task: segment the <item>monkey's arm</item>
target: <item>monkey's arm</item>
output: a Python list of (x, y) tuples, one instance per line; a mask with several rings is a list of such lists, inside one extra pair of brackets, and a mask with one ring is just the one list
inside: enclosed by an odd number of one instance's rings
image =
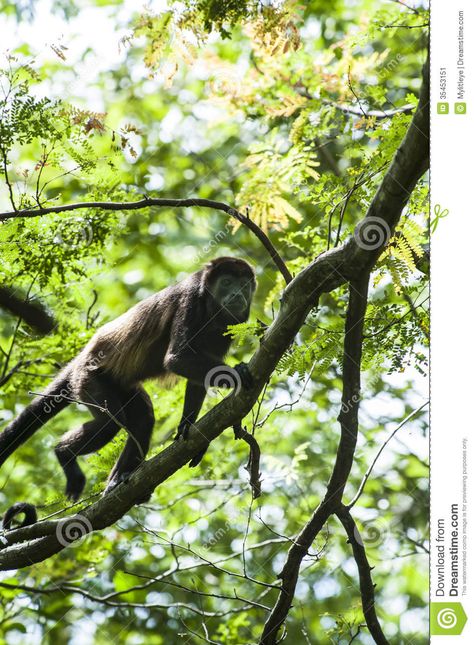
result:
[[(201, 297), (194, 293), (188, 293), (183, 296), (177, 306), (175, 315), (171, 326), (169, 343), (163, 363), (165, 369), (185, 378), (196, 386), (219, 386), (232, 388), (241, 385), (249, 389), (253, 384), (251, 375), (246, 365), (241, 364), (233, 368), (227, 367), (223, 360), (231, 344), (231, 337), (224, 336), (210, 324), (209, 314)], [(231, 376), (226, 379), (226, 374)]]
[[(253, 385), (253, 378), (246, 364), (241, 362), (234, 367), (227, 366), (223, 360), (201, 351), (198, 353), (191, 349), (175, 353), (169, 350), (165, 358), (164, 365), (166, 369), (177, 375), (185, 377), (188, 381), (197, 386), (234, 388), (241, 384), (246, 389), (250, 389)], [(235, 372), (238, 376), (233, 376), (231, 372)], [(229, 378), (225, 378), (227, 374)]]
[(177, 307), (177, 311), (171, 327), (169, 344), (164, 359), (164, 365), (165, 369), (185, 378), (193, 384), (203, 386), (207, 375), (212, 369), (223, 365), (222, 359), (230, 344), (230, 339), (226, 339), (225, 344), (218, 351), (213, 333), (208, 332), (208, 320), (203, 306), (196, 294), (189, 294), (182, 298)]
[(185, 397), (182, 415), (175, 440), (183, 436), (183, 439), (187, 439), (190, 426), (196, 421), (202, 406), (206, 393), (204, 386), (195, 384), (189, 381), (188, 382), (186, 388)]

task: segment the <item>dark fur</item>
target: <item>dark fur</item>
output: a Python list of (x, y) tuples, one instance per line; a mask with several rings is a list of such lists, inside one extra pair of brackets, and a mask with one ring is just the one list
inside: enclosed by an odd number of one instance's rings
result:
[[(65, 368), (43, 393), (47, 396), (37, 397), (0, 435), (0, 465), (26, 440), (55, 415), (70, 404), (72, 399), (107, 408), (108, 413), (91, 405), (90, 410), (94, 418), (80, 428), (66, 433), (56, 447), (55, 452), (67, 478), (66, 494), (73, 499), (78, 499), (85, 485), (85, 478), (77, 462), (77, 457), (97, 451), (109, 442), (123, 426), (129, 435), (126, 445), (109, 477), (108, 490), (124, 480), (143, 460), (147, 452), (154, 423), (153, 408), (149, 397), (140, 385), (145, 379), (166, 377), (170, 372), (188, 379), (182, 418), (179, 427), (179, 434), (185, 438), (189, 427), (197, 420), (205, 395), (204, 380), (209, 370), (220, 365), (230, 346), (231, 339), (224, 335), (228, 325), (247, 321), (251, 297), (255, 288), (254, 270), (245, 262), (234, 258), (222, 257), (208, 263), (205, 267), (174, 286), (168, 287), (139, 303), (117, 319), (100, 328), (84, 349)], [(250, 298), (244, 309), (236, 316), (220, 306), (209, 292), (214, 280), (222, 274), (247, 278), (251, 284)], [(244, 366), (238, 366), (244, 385), (248, 385), (249, 375)], [(202, 455), (197, 455), (192, 463), (197, 463)]]
[(20, 514), (24, 514), (24, 518), (19, 527), (24, 527), (33, 524), (37, 521), (37, 514), (35, 506), (31, 504), (22, 502), (19, 502), (12, 505), (5, 513), (2, 523), (3, 529), (8, 530), (11, 528), (11, 524), (14, 517)]

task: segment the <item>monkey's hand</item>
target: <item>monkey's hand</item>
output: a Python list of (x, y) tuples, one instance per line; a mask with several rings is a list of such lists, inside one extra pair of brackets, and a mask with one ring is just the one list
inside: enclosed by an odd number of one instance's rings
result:
[(233, 368), (236, 372), (244, 389), (248, 390), (252, 388), (254, 384), (254, 380), (252, 375), (249, 369), (247, 364), (242, 362), (238, 364)]
[(205, 449), (201, 451), (196, 455), (188, 462), (188, 466), (191, 467), (196, 467), (201, 461), (207, 451), (207, 447)]
[(175, 441), (181, 439), (185, 441), (188, 439), (189, 435), (189, 431), (192, 424), (186, 421), (181, 421), (179, 425), (178, 424), (177, 432), (174, 438)]
[[(192, 424), (183, 420), (178, 427), (177, 433), (174, 439), (175, 441), (181, 438), (186, 441), (189, 435), (189, 430)], [(201, 451), (191, 459), (188, 463), (189, 467), (194, 467), (198, 465), (202, 459), (207, 450), (207, 448)]]

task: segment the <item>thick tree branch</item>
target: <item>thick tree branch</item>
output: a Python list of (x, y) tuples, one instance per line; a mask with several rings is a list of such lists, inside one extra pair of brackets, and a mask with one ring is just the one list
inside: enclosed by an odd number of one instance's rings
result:
[(12, 211), (0, 213), (0, 222), (15, 218), (31, 218), (51, 214), (55, 214), (82, 209), (91, 209), (111, 211), (138, 210), (151, 207), (172, 207), (176, 208), (193, 207), (205, 207), (225, 212), (250, 230), (259, 240), (268, 252), (276, 266), (283, 276), (287, 284), (291, 283), (292, 277), (283, 260), (271, 241), (262, 229), (248, 217), (229, 205), (218, 201), (199, 198), (179, 199), (153, 198), (145, 197), (144, 199), (134, 202), (86, 202), (47, 207), (42, 207)]
[[(367, 256), (371, 254), (367, 244), (361, 244), (361, 237), (354, 235), (344, 247), (348, 259), (340, 266), (339, 271), (344, 274), (349, 265), (352, 278), (346, 322), (344, 348), (342, 405), (339, 419), (341, 426), (341, 435), (335, 463), (325, 497), (289, 550), (286, 562), (281, 573), (282, 585), (278, 599), (267, 620), (260, 641), (260, 645), (273, 645), (277, 642), (279, 630), (285, 621), (292, 604), (301, 562), (329, 517), (341, 508), (343, 492), (351, 470), (357, 439), (360, 378), (360, 365), (369, 273), (380, 252), (380, 244), (373, 252), (372, 262)], [(378, 234), (382, 235), (383, 223), (388, 224), (392, 233), (412, 190), (428, 166), (429, 142), (429, 78), (428, 63), (423, 67), (423, 81), (419, 105), (411, 124), (370, 206), (365, 219), (366, 226), (373, 225)], [(370, 597), (366, 594), (366, 606), (372, 621), (368, 627), (377, 643), (386, 643), (373, 608), (373, 587), (371, 611), (368, 610)], [(411, 165), (407, 156), (416, 150), (417, 155), (416, 166)], [(361, 264), (361, 252), (366, 255), (366, 262)], [(358, 564), (363, 559), (357, 550)], [(368, 590), (364, 581), (364, 594)]]
[[(361, 244), (361, 238), (354, 235), (344, 247), (347, 258), (336, 271), (344, 274), (349, 266), (352, 278), (346, 322), (344, 347), (342, 404), (339, 419), (341, 426), (341, 435), (335, 463), (325, 497), (289, 550), (286, 562), (280, 576), (282, 580), (281, 592), (268, 618), (261, 636), (260, 645), (273, 645), (277, 642), (279, 630), (286, 619), (292, 603), (302, 560), (329, 517), (341, 507), (343, 492), (351, 470), (357, 438), (360, 377), (360, 363), (363, 335), (363, 323), (366, 307), (369, 272), (380, 252), (380, 244), (371, 253), (368, 244)], [(373, 224), (379, 235), (383, 234), (383, 223), (388, 224), (392, 233), (412, 190), (427, 168), (429, 148), (429, 73), (427, 62), (423, 69), (423, 81), (419, 105), (411, 124), (370, 206), (365, 219), (367, 226)], [(375, 615), (375, 622), (368, 626), (374, 638), (379, 636), (376, 627), (380, 628)], [(416, 165), (412, 165), (408, 157), (413, 151), (417, 156)], [(365, 255), (366, 261), (361, 261), (361, 255)], [(386, 643), (384, 639), (375, 642)], [(334, 258), (335, 252), (330, 254)]]
[[(372, 267), (383, 248), (362, 246), (357, 236), (353, 236), (343, 246), (324, 253), (318, 257), (292, 280), (283, 293), (280, 312), (266, 332), (258, 349), (248, 364), (256, 382), (252, 390), (230, 395), (207, 413), (195, 426), (187, 442), (175, 442), (151, 459), (145, 462), (133, 473), (128, 482), (120, 485), (109, 494), (82, 510), (79, 515), (68, 518), (68, 522), (83, 521), (88, 531), (102, 529), (114, 523), (132, 508), (135, 502), (151, 492), (204, 448), (225, 429), (238, 423), (251, 409), (282, 355), (290, 345), (321, 293), (330, 291), (348, 281), (354, 283)], [(374, 217), (383, 222), (393, 231), (415, 185), (429, 167), (429, 69), (427, 63), (424, 68), (420, 102), (409, 128), (361, 224), (370, 223)], [(20, 568), (41, 561), (65, 548), (65, 540), (61, 537), (65, 520), (40, 522), (35, 525), (7, 532), (4, 537), (5, 548), (0, 553), (0, 570)], [(323, 502), (311, 521), (313, 532), (327, 520), (327, 510)], [(340, 472), (347, 472), (347, 459), (341, 461)]]
[(343, 369), (343, 387), (341, 409), (338, 419), (341, 426), (341, 434), (335, 463), (324, 499), (311, 518), (303, 528), (290, 548), (280, 577), (282, 581), (280, 594), (265, 624), (259, 645), (274, 645), (278, 642), (279, 630), (283, 625), (291, 608), (298, 579), (300, 567), (312, 544), (328, 519), (340, 506), (345, 486), (351, 470), (358, 435), (358, 413), (360, 397), (360, 364), (362, 352), (363, 329), (367, 300), (369, 273), (367, 272), (355, 283), (351, 283), (345, 327)]

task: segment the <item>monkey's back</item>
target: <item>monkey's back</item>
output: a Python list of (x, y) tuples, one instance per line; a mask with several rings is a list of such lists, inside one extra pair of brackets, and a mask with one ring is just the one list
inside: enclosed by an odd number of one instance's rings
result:
[(116, 319), (107, 323), (98, 330), (75, 361), (74, 372), (78, 373), (84, 370), (88, 373), (100, 370), (110, 374), (118, 381), (126, 385), (137, 383), (146, 379), (165, 376), (163, 361), (169, 343), (172, 320), (182, 294), (178, 285), (166, 288), (138, 303)]

